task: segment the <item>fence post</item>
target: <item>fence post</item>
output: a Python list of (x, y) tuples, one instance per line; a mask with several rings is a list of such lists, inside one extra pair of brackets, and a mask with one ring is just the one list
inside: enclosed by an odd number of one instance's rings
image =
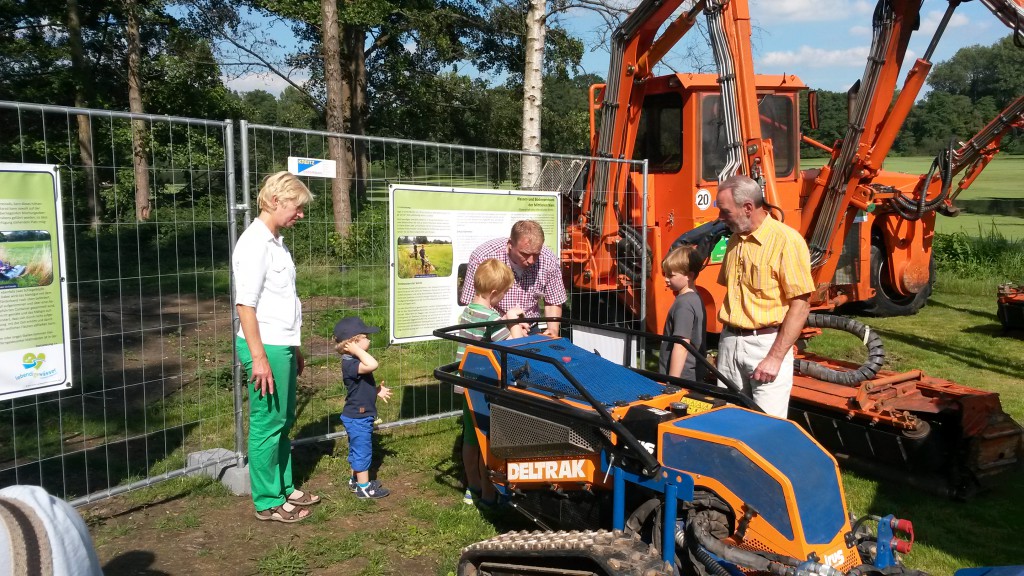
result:
[[(245, 210), (244, 223), (248, 224), (249, 216), (248, 191), (249, 187), (248, 166), (248, 128), (246, 120), (240, 120), (239, 124), (241, 156), (242, 202), (238, 204), (239, 196), (234, 186), (234, 178), (230, 178), (229, 191), (229, 272), (229, 288), (232, 304), (234, 299), (234, 281), (230, 261), (233, 255), (238, 234), (237, 217), (239, 211)], [(245, 465), (246, 454), (244, 450), (242, 395), (244, 377), (238, 354), (236, 335), (240, 325), (236, 308), (231, 304), (232, 325), (233, 379), (235, 449), (237, 458), (237, 468), (242, 469)], [(230, 166), (234, 169), (234, 157), (230, 161)], [(233, 155), (233, 143), (230, 149)]]

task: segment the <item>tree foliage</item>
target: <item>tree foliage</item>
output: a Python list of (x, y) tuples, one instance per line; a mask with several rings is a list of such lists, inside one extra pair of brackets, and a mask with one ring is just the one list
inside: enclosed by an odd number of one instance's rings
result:
[[(966, 140), (979, 131), (1007, 105), (1024, 93), (1024, 51), (1014, 45), (1011, 34), (990, 46), (971, 46), (960, 49), (950, 60), (937, 64), (928, 79), (931, 90), (925, 98), (916, 104), (895, 146), (898, 152), (916, 155), (934, 155), (952, 140)], [(1024, 139), (1010, 134), (1002, 140), (1002, 151), (1014, 153), (1024, 152)]]

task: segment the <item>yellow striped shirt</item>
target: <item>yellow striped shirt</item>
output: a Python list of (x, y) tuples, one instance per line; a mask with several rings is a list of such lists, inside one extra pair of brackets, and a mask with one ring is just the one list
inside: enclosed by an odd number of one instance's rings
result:
[(780, 325), (793, 298), (813, 292), (815, 287), (811, 272), (808, 248), (804, 239), (797, 231), (770, 217), (766, 217), (759, 227), (747, 235), (733, 234), (728, 242), (726, 255), (720, 270), (718, 282), (727, 287), (726, 297), (718, 316), (721, 323), (741, 329), (756, 329)]

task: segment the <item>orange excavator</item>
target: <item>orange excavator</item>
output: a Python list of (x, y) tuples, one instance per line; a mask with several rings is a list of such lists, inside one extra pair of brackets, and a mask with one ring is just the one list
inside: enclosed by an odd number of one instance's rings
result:
[[(719, 221), (714, 201), (719, 180), (742, 173), (760, 182), (773, 216), (802, 233), (808, 244), (816, 290), (810, 298), (815, 312), (826, 312), (848, 304), (874, 315), (915, 314), (929, 297), (934, 276), (932, 248), (936, 214), (956, 215), (955, 198), (975, 180), (999, 149), (1001, 139), (1010, 129), (1024, 125), (1024, 95), (1016, 99), (971, 140), (938, 153), (927, 174), (915, 175), (883, 170), (883, 164), (932, 67), (931, 56), (961, 0), (951, 0), (923, 56), (912, 62), (900, 87), (900, 74), (924, 3), (920, 0), (879, 0), (873, 16), (873, 38), (863, 76), (848, 92), (849, 122), (845, 137), (830, 145), (800, 134), (800, 95), (809, 89), (794, 75), (755, 75), (751, 45), (751, 20), (747, 0), (643, 0), (615, 32), (608, 83), (591, 87), (590, 112), (592, 157), (647, 160), (646, 166), (596, 161), (583, 168), (576, 191), (567, 191), (561, 263), (575, 293), (569, 313), (577, 319), (606, 322), (631, 321), (651, 332), (660, 332), (673, 299), (657, 264), (675, 244), (696, 243), (708, 256), (695, 287), (706, 305), (709, 333), (721, 332), (717, 316), (726, 290), (716, 282), (728, 231)], [(917, 371), (899, 374), (881, 371), (882, 343), (871, 346), (868, 327), (833, 316), (812, 313), (806, 336), (827, 327), (862, 332), (869, 347), (869, 363), (859, 366), (803, 355), (793, 391), (790, 418), (804, 426), (826, 448), (860, 463), (903, 477), (923, 478), (924, 486), (967, 496), (991, 476), (1016, 464), (1022, 448), (1020, 426), (1002, 411), (997, 395), (926, 376)], [(703, 16), (717, 72), (654, 75), (654, 68)], [(1024, 0), (980, 0), (1013, 31), (1018, 45), (1024, 45)], [(820, 168), (801, 169), (800, 143), (826, 150), (829, 160)], [(816, 126), (816, 96), (808, 96), (809, 124)]]

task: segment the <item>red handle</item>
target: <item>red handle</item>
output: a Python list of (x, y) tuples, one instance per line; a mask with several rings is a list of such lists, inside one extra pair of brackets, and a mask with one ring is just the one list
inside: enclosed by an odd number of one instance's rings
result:
[(909, 536), (909, 541), (893, 538), (891, 544), (893, 549), (898, 552), (903, 554), (907, 553), (911, 550), (915, 537), (912, 522), (908, 520), (893, 518), (891, 522), (891, 528), (895, 531), (899, 531)]

